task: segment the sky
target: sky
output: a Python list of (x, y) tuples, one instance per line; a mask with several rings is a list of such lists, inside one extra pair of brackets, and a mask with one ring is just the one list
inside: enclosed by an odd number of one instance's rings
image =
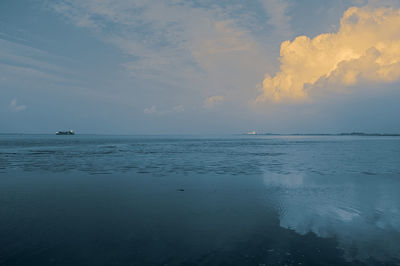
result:
[(374, 133), (400, 133), (400, 1), (382, 0), (303, 0), (229, 0), (214, 1), (210, 0), (28, 0), (22, 1), (0, 0), (0, 133), (53, 133), (59, 130), (73, 129), (80, 133), (126, 134), (234, 134), (255, 131), (261, 133), (335, 133), (360, 131)]

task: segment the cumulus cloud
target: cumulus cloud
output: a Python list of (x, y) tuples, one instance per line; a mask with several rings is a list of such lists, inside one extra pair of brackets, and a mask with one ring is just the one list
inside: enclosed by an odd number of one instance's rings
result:
[(179, 113), (179, 112), (183, 112), (184, 111), (184, 107), (182, 105), (178, 105), (173, 107), (173, 111)]
[(204, 107), (207, 108), (211, 108), (220, 103), (225, 99), (223, 98), (225, 97), (216, 95), (214, 96), (209, 97), (204, 100)]
[(178, 105), (171, 108), (173, 109), (165, 110), (158, 110), (156, 106), (154, 105), (149, 108), (145, 108), (144, 110), (144, 114), (151, 115), (164, 115), (172, 113), (179, 113), (184, 112), (184, 108), (182, 105)]
[(17, 112), (23, 111), (26, 110), (27, 106), (25, 105), (20, 105), (17, 103), (17, 99), (15, 98), (13, 99), (12, 99), (9, 106), (12, 111)]
[(278, 102), (287, 100), (294, 101), (309, 99), (311, 94), (327, 86), (338, 87), (355, 85), (364, 82), (392, 82), (400, 79), (400, 9), (389, 8), (351, 7), (343, 14), (338, 32), (321, 34), (311, 39), (306, 36), (300, 36), (291, 41), (286, 41), (281, 44), (280, 55), (280, 71), (274, 76), (266, 75), (262, 85), (262, 93), (256, 101), (273, 101)]
[(158, 112), (156, 106), (152, 105), (154, 106), (152, 106), (149, 108), (145, 108), (144, 110), (144, 114), (154, 114)]

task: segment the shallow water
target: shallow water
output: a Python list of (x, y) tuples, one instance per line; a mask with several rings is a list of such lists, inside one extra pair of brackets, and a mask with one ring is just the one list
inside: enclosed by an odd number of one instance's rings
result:
[(219, 137), (167, 136), (104, 136), (0, 135), (0, 265), (302, 265), (400, 265), (400, 137), (317, 136), (241, 136)]

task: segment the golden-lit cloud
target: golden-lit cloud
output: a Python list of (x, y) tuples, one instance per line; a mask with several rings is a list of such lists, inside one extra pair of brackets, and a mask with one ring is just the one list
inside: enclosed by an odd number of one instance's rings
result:
[(337, 33), (329, 33), (321, 34), (311, 39), (306, 36), (300, 36), (291, 41), (286, 41), (281, 44), (280, 55), (280, 71), (274, 76), (266, 75), (262, 85), (262, 93), (256, 101), (298, 101), (309, 99), (311, 92), (325, 86), (331, 85), (335, 87), (355, 85), (364, 81), (373, 82), (392, 82), (400, 79), (400, 9), (386, 8), (365, 8), (350, 7), (344, 14), (340, 22), (340, 27)]
[(217, 95), (209, 97), (204, 100), (204, 107), (207, 108), (211, 108), (220, 103), (224, 100), (224, 97), (222, 96)]

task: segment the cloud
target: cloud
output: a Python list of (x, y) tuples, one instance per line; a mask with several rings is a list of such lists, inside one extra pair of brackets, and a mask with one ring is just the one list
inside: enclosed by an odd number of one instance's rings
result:
[(12, 111), (17, 112), (23, 111), (27, 109), (27, 106), (25, 105), (20, 105), (17, 103), (17, 99), (15, 98), (13, 99), (12, 99), (9, 106)]
[(158, 108), (154, 105), (149, 108), (145, 108), (144, 110), (144, 114), (151, 115), (164, 115), (172, 113), (179, 113), (184, 112), (184, 108), (182, 105), (178, 105), (171, 108), (173, 109), (161, 111), (157, 109)]
[(321, 34), (311, 39), (306, 36), (300, 36), (291, 41), (286, 41), (281, 44), (280, 55), (280, 71), (274, 76), (266, 75), (261, 87), (262, 93), (256, 101), (300, 101), (310, 99), (313, 94), (329, 86), (337, 88), (355, 85), (365, 82), (393, 82), (400, 79), (400, 9), (389, 8), (351, 7), (345, 11), (340, 23), (340, 28), (338, 32)]
[(183, 112), (184, 111), (184, 107), (182, 105), (178, 105), (173, 107), (173, 111), (179, 113), (179, 112)]
[[(195, 69), (197, 63), (192, 54), (192, 49), (197, 41), (202, 40), (202, 36), (208, 34), (208, 22), (219, 22), (223, 17), (221, 8), (210, 9), (195, 7), (189, 2), (179, 1), (145, 1), (137, 0), (116, 2), (109, 0), (92, 0), (83, 2), (74, 0), (60, 0), (51, 4), (52, 9), (56, 12), (61, 14), (78, 27), (88, 28), (95, 31), (100, 39), (117, 47), (126, 54), (133, 57), (123, 64), (132, 74), (139, 76), (143, 75), (157, 77), (161, 75), (166, 75), (172, 80), (176, 80), (182, 69)], [(162, 76), (165, 83), (166, 77)], [(218, 29), (214, 30), (218, 33)]]
[(261, 4), (262, 4), (265, 10), (265, 11), (269, 18), (268, 23), (274, 26), (279, 34), (283, 36), (289, 36), (293, 33), (292, 32), (290, 24), (291, 18), (287, 13), (288, 9), (290, 5), (289, 4), (286, 0), (261, 0)]
[(145, 108), (144, 110), (144, 114), (154, 114), (158, 112), (156, 106), (152, 105), (154, 106), (152, 106), (149, 108)]
[(37, 80), (41, 80), (61, 82), (67, 82), (71, 80), (67, 78), (73, 73), (57, 61), (61, 60), (64, 65), (72, 61), (63, 57), (52, 55), (42, 50), (25, 45), (17, 43), (0, 38), (0, 79), (3, 81), (9, 81), (14, 83), (19, 82), (25, 82), (28, 78)]
[(144, 83), (158, 83), (156, 87), (161, 91), (168, 91), (164, 88), (184, 89), (187, 98), (193, 98), (196, 103), (201, 105), (205, 95), (224, 94), (236, 95), (236, 99), (243, 100), (243, 95), (253, 99), (255, 95), (248, 96), (248, 91), (256, 85), (254, 80), (259, 80), (266, 71), (267, 57), (263, 46), (259, 44), (253, 30), (255, 25), (267, 24), (265, 19), (261, 20), (254, 15), (258, 10), (244, 2), (235, 4), (223, 1), (214, 1), (199, 3), (192, 1), (167, 1), (157, 0), (153, 1), (133, 0), (127, 1), (95, 0), (82, 1), (74, 0), (57, 0), (49, 3), (51, 10), (61, 15), (76, 26), (88, 29), (100, 40), (115, 47), (124, 54), (124, 61), (120, 63), (128, 74), (137, 80)]
[(211, 108), (220, 103), (225, 99), (223, 98), (225, 97), (221, 96), (215, 95), (217, 96), (212, 96), (205, 99), (204, 102), (204, 107), (207, 108)]

